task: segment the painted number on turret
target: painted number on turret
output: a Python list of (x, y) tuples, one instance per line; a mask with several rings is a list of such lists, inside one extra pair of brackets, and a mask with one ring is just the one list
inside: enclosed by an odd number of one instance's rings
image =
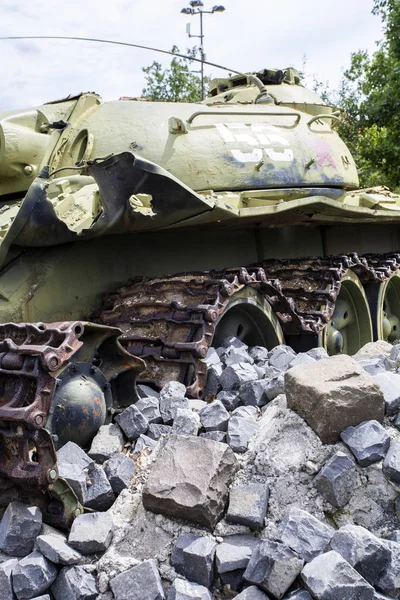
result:
[(231, 153), (236, 160), (243, 163), (259, 163), (266, 155), (271, 161), (288, 162), (294, 161), (294, 154), (289, 143), (273, 125), (255, 124), (247, 125), (243, 123), (229, 123), (227, 124), (215, 123), (216, 128), (223, 140), (227, 143), (236, 145), (240, 143), (243, 149), (243, 144), (247, 144), (250, 147), (248, 152), (235, 148), (231, 148)]

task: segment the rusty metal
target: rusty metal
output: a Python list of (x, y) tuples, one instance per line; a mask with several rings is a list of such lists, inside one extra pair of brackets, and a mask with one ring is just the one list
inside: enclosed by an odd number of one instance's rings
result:
[(146, 362), (146, 369), (139, 380), (160, 388), (173, 378), (186, 384), (188, 395), (195, 397), (201, 396), (206, 380), (207, 368), (202, 359), (211, 345), (217, 321), (224, 311), (230, 298), (246, 286), (255, 289), (263, 295), (275, 311), (285, 335), (318, 335), (330, 320), (335, 308), (335, 302), (340, 290), (342, 279), (351, 268), (364, 283), (371, 281), (384, 281), (400, 268), (400, 254), (358, 256), (354, 253), (346, 255), (292, 260), (271, 260), (247, 267), (233, 268), (216, 271), (189, 273), (164, 278), (148, 279), (136, 279), (106, 299), (99, 319), (102, 323), (117, 326), (122, 330), (121, 343), (133, 355), (142, 357)]

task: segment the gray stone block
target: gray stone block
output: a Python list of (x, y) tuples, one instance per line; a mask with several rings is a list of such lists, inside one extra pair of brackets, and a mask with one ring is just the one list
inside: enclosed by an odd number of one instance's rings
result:
[(190, 435), (197, 436), (199, 430), (201, 425), (199, 415), (193, 411), (189, 408), (185, 409), (177, 409), (175, 417), (172, 427), (172, 432), (178, 435)]
[(226, 433), (222, 431), (208, 431), (210, 432), (206, 432), (200, 433), (200, 437), (207, 439), (210, 439), (218, 442), (225, 443), (226, 443)]
[(393, 541), (397, 543), (400, 543), (400, 530), (394, 530), (387, 538), (387, 540)]
[(45, 595), (37, 596), (34, 598), (31, 599), (33, 600), (51, 600), (50, 595), (46, 594)]
[(383, 471), (386, 476), (392, 481), (396, 483), (400, 483), (400, 439), (396, 439), (391, 441), (390, 445), (383, 464)]
[(36, 548), (49, 560), (53, 563), (68, 566), (77, 564), (83, 559), (79, 552), (70, 547), (66, 542), (63, 537), (55, 535), (39, 535), (36, 541)]
[(259, 430), (259, 425), (256, 419), (258, 415), (257, 408), (250, 406), (245, 407), (238, 407), (232, 414), (228, 424), (227, 437), (227, 442), (232, 449), (236, 452), (242, 453), (246, 451), (250, 440)]
[(159, 406), (159, 398), (153, 397), (145, 397), (138, 400), (135, 405), (137, 409), (141, 412), (149, 424), (153, 423), (157, 424), (162, 423), (162, 419)]
[(219, 379), (222, 389), (226, 391), (236, 390), (240, 388), (241, 385), (247, 382), (259, 379), (259, 376), (254, 366), (248, 363), (240, 363), (234, 366), (229, 366), (224, 369)]
[(121, 413), (116, 416), (115, 420), (122, 430), (129, 441), (136, 440), (139, 436), (147, 431), (149, 423), (143, 413), (138, 409), (136, 405), (132, 404)]
[(84, 505), (88, 508), (98, 511), (105, 511), (109, 509), (114, 502), (116, 497), (105, 472), (102, 467), (96, 466), (88, 476), (87, 489), (84, 499)]
[(171, 424), (175, 418), (177, 409), (185, 409), (190, 410), (189, 404), (187, 398), (185, 398), (186, 388), (182, 383), (172, 381), (165, 385), (160, 394), (160, 411), (164, 424)]
[(307, 354), (316, 360), (319, 360), (329, 358), (329, 356), (325, 349), (322, 347), (316, 347), (307, 351)]
[(158, 440), (163, 436), (167, 436), (172, 432), (172, 428), (170, 425), (160, 424), (150, 424), (148, 429), (147, 436), (148, 437), (154, 440)]
[(284, 596), (283, 600), (312, 600), (312, 598), (308, 591), (304, 589), (298, 589), (291, 592)]
[(373, 376), (379, 374), (377, 373), (382, 373), (386, 372), (386, 363), (384, 357), (374, 357), (376, 358), (356, 359), (359, 363), (366, 372)]
[(211, 347), (210, 347), (207, 352), (206, 356), (203, 360), (204, 364), (205, 362), (208, 368), (209, 367), (214, 364), (218, 364), (222, 361), (218, 353), (215, 348)]
[(232, 411), (238, 407), (240, 403), (240, 399), (238, 391), (225, 391), (221, 390), (217, 395), (217, 400), (221, 401), (227, 411)]
[(357, 477), (354, 463), (347, 455), (342, 452), (337, 452), (324, 466), (314, 480), (314, 484), (320, 494), (333, 506), (339, 508), (344, 507), (350, 499), (354, 491), (357, 481)]
[(74, 521), (72, 525), (68, 540), (69, 545), (85, 555), (106, 550), (111, 542), (113, 534), (113, 524), (111, 516), (107, 513), (89, 513), (78, 516)]
[(84, 504), (84, 499), (86, 495), (87, 489), (87, 472), (74, 464), (68, 463), (58, 462), (58, 468), (59, 476), (65, 479), (75, 493), (80, 503)]
[(168, 594), (167, 600), (212, 600), (211, 594), (207, 588), (198, 584), (184, 580), (184, 579), (177, 578), (173, 582)]
[(1, 600), (15, 600), (15, 596), (13, 592), (12, 585), (12, 573), (14, 569), (18, 564), (18, 559), (10, 559), (0, 564), (0, 594)]
[(223, 372), (224, 368), (222, 363), (217, 363), (219, 364), (214, 364), (209, 367), (207, 373), (207, 379), (204, 391), (204, 398), (212, 397), (216, 396), (222, 387), (220, 382), (220, 378)]
[(121, 452), (125, 444), (124, 436), (120, 428), (117, 424), (110, 424), (108, 425), (104, 425), (100, 427), (98, 432), (94, 438), (89, 453), (88, 451), (89, 456), (99, 463), (102, 463), (110, 458), (113, 454)]
[(268, 360), (269, 350), (262, 346), (254, 346), (249, 349), (249, 354), (253, 360), (257, 363), (263, 363), (267, 361)]
[(285, 383), (284, 374), (279, 374), (281, 375), (276, 376), (271, 379), (269, 379), (266, 388), (265, 393), (268, 401), (272, 401), (274, 399), (279, 395), (285, 392)]
[(316, 360), (316, 359), (312, 357), (309, 353), (305, 352), (302, 352), (297, 354), (293, 361), (291, 361), (289, 368), (291, 368), (311, 363)]
[(137, 440), (133, 451), (133, 455), (136, 456), (142, 451), (148, 449), (152, 450), (155, 449), (158, 443), (157, 441), (143, 434), (141, 434)]
[(248, 347), (243, 341), (238, 338), (234, 336), (227, 336), (229, 337), (225, 338), (221, 345), (222, 347), (226, 349), (232, 346), (236, 348), (243, 348), (247, 350), (249, 348)]
[(197, 399), (188, 399), (188, 403), (191, 410), (198, 413), (201, 410), (207, 406), (208, 406), (208, 403), (203, 400)]
[(200, 421), (206, 432), (207, 431), (226, 431), (230, 415), (220, 400), (215, 400), (208, 405), (199, 412)]
[(80, 566), (75, 566), (73, 567), (66, 567), (61, 570), (56, 580), (51, 589), (54, 596), (55, 600), (94, 600), (98, 599), (98, 590), (95, 577), (90, 573), (86, 572), (84, 568)]
[(250, 535), (233, 535), (231, 536), (226, 536), (223, 542), (217, 545), (216, 550), (216, 567), (219, 574), (234, 571), (241, 569), (244, 570), (247, 566), (254, 548), (258, 545), (258, 539)]
[(188, 546), (194, 541), (201, 537), (194, 534), (182, 534), (178, 539), (174, 547), (171, 557), (171, 562), (176, 572), (183, 575), (184, 573), (183, 550)]
[(265, 405), (269, 401), (266, 395), (266, 391), (269, 382), (265, 379), (258, 379), (258, 380), (245, 383), (239, 389), (239, 397), (242, 404), (246, 406), (261, 406)]
[(0, 550), (5, 553), (12, 556), (26, 556), (32, 551), (36, 538), (39, 534), (42, 526), (42, 515), (39, 508), (31, 506), (18, 502), (11, 502), (4, 513), (0, 525)]
[(57, 458), (58, 464), (62, 463), (66, 463), (74, 465), (81, 471), (90, 471), (94, 467), (94, 463), (93, 459), (86, 454), (78, 445), (71, 441), (68, 442), (57, 451)]
[(390, 437), (381, 424), (374, 420), (361, 422), (357, 427), (349, 427), (341, 433), (341, 439), (349, 448), (355, 457), (360, 466), (365, 467), (384, 458), (388, 450), (390, 443)]
[(267, 593), (269, 593), (278, 600), (280, 600), (284, 594), (292, 584), (301, 571), (304, 562), (300, 557), (284, 544), (278, 542), (267, 540), (262, 540), (258, 545), (253, 552), (248, 565), (244, 574), (244, 579), (250, 583), (255, 584)]
[(380, 387), (383, 393), (385, 402), (385, 411), (387, 415), (394, 415), (400, 407), (400, 375), (390, 372), (383, 373), (379, 373), (373, 377)]
[(269, 493), (269, 487), (265, 484), (254, 483), (245, 485), (237, 485), (231, 488), (227, 513), (225, 518), (229, 521), (247, 526), (254, 529), (261, 529), (264, 525), (264, 520), (267, 512)]
[(250, 586), (246, 588), (240, 593), (240, 594), (235, 597), (235, 600), (269, 600), (269, 597), (257, 587), (255, 586)]
[(385, 570), (381, 574), (375, 585), (377, 590), (393, 598), (398, 598), (400, 593), (400, 544), (393, 541), (386, 540), (385, 542), (391, 553), (390, 561)]
[(207, 588), (211, 587), (213, 582), (214, 560), (217, 543), (208, 537), (199, 537), (190, 544), (184, 548), (182, 552), (183, 564), (183, 574), (189, 581), (193, 581)]
[(372, 586), (335, 551), (331, 551), (317, 557), (307, 564), (302, 571), (301, 576), (303, 582), (308, 591), (318, 600), (373, 600), (374, 596), (374, 590)]
[(224, 357), (224, 361), (226, 366), (233, 366), (242, 363), (246, 363), (253, 364), (254, 362), (253, 358), (252, 358), (244, 347), (238, 348), (233, 346), (229, 346), (226, 350)]
[(145, 384), (138, 384), (137, 387), (138, 397), (143, 398), (152, 397), (159, 398), (160, 394), (160, 393), (152, 388), (152, 387)]
[(140, 564), (118, 575), (110, 580), (110, 587), (114, 595), (115, 600), (151, 600), (164, 600), (165, 596), (162, 585), (156, 562), (155, 560), (146, 560)]
[(121, 453), (114, 455), (107, 461), (103, 465), (105, 473), (115, 494), (119, 494), (124, 489), (129, 488), (131, 480), (136, 470), (135, 462), (126, 454)]
[(334, 533), (330, 544), (332, 549), (339, 553), (364, 579), (373, 586), (375, 585), (384, 570), (389, 566), (391, 553), (385, 542), (372, 534), (363, 527), (349, 524), (342, 527)]
[(282, 371), (287, 370), (293, 361), (296, 357), (296, 352), (290, 347), (286, 345), (282, 344), (277, 346), (271, 350), (268, 357), (268, 361), (269, 365)]
[(153, 464), (143, 492), (142, 500), (145, 508), (154, 512), (165, 514), (188, 520), (213, 529), (218, 521), (222, 517), (228, 497), (228, 490), (238, 466), (237, 460), (232, 450), (225, 445), (215, 441), (193, 436), (177, 436), (173, 434), (167, 439), (163, 448)]
[(245, 569), (238, 569), (233, 571), (229, 571), (219, 574), (219, 579), (222, 586), (228, 586), (229, 584), (230, 589), (238, 593), (242, 590), (245, 583), (243, 579)]
[(278, 536), (281, 541), (297, 553), (304, 561), (309, 562), (317, 556), (325, 551), (334, 533), (334, 529), (326, 525), (309, 513), (298, 508), (292, 508), (284, 517), (278, 529)]
[(12, 574), (13, 587), (15, 595), (19, 599), (28, 599), (41, 594), (46, 591), (55, 580), (58, 574), (57, 567), (43, 556), (40, 552), (33, 552), (20, 560), (18, 564), (14, 568)]

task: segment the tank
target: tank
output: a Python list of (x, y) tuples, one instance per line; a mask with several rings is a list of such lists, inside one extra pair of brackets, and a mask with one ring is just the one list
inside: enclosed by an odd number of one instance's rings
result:
[(137, 381), (159, 388), (172, 378), (185, 383), (189, 397), (204, 397), (208, 349), (233, 335), (250, 345), (271, 347), (284, 342), (301, 351), (321, 344), (330, 354), (353, 353), (374, 338), (397, 342), (400, 334), (400, 241), (399, 236), (400, 198), (384, 187), (360, 190), (355, 162), (334, 128), (340, 116), (311, 91), (301, 85), (296, 69), (265, 69), (255, 74), (216, 79), (211, 83), (209, 97), (201, 103), (157, 103), (128, 98), (107, 102), (90, 92), (30, 109), (0, 114), (0, 414), (0, 476), (4, 486), (17, 486), (22, 497), (41, 506), (46, 522), (66, 527), (84, 509), (57, 470), (56, 449), (71, 440), (87, 448), (100, 426), (111, 422), (114, 414), (137, 400)]

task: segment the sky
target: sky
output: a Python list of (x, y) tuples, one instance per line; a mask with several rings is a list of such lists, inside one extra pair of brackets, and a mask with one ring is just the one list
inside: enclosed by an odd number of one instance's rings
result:
[[(337, 0), (327, 3), (315, 0), (217, 0), (223, 2), (226, 11), (204, 16), (204, 46), (207, 59), (239, 71), (252, 71), (268, 68), (302, 67), (304, 56), (310, 82), (313, 75), (335, 88), (338, 84), (343, 68), (349, 66), (351, 52), (362, 49), (372, 52), (376, 49), (376, 42), (382, 38), (382, 27), (379, 18), (371, 14), (373, 0)], [(167, 66), (171, 60), (163, 55), (131, 48), (72, 41), (0, 41), (0, 111), (23, 108), (86, 91), (95, 91), (107, 100), (127, 96), (140, 96), (145, 80), (141, 68), (156, 60)], [(103, 38), (152, 46), (168, 50), (175, 44), (183, 51), (199, 42), (196, 38), (188, 39), (185, 23), (190, 22), (192, 34), (198, 33), (199, 16), (188, 17), (179, 12), (189, 4), (183, 0), (58, 0), (0, 0), (0, 36), (15, 35), (64, 35)], [(206, 67), (206, 74), (221, 77), (224, 73), (212, 67)], [(206, 11), (215, 6), (213, 1), (203, 0)]]

